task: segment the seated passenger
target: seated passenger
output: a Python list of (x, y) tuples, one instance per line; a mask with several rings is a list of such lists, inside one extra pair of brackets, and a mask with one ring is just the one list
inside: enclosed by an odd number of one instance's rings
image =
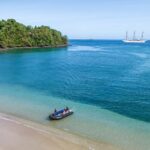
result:
[(68, 109), (70, 108), (66, 107), (66, 111), (70, 110)]
[(55, 109), (54, 112), (55, 113), (58, 111)]

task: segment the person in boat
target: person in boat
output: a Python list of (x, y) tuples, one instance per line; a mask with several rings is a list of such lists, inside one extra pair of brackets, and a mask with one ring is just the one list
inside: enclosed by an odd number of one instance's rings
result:
[(52, 116), (55, 116), (55, 114), (57, 111), (55, 107), (53, 114), (52, 112)]
[(64, 113), (68, 113), (69, 112), (69, 108), (67, 107), (64, 109)]
[(55, 107), (54, 113), (58, 112), (57, 111)]
[(68, 111), (70, 109), (67, 107), (66, 106), (65, 111)]
[(69, 108), (68, 107), (64, 108), (64, 111), (62, 112), (62, 116), (66, 114), (67, 113), (68, 113)]

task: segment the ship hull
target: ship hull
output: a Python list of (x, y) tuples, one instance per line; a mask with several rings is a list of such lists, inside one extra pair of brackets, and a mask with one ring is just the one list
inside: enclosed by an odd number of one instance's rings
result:
[(124, 43), (145, 43), (147, 41), (143, 40), (123, 40)]

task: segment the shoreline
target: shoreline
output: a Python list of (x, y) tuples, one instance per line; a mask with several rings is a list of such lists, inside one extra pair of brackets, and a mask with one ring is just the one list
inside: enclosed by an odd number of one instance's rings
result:
[(20, 49), (32, 49), (45, 48), (61, 48), (69, 46), (68, 44), (63, 44), (65, 45), (52, 46), (48, 46), (34, 47), (20, 47), (6, 48), (0, 48), (0, 52), (4, 52), (17, 49), (17, 50)]
[[(37, 150), (49, 150), (51, 146), (51, 150), (59, 150), (63, 149), (68, 150), (72, 149), (73, 150), (82, 150), (86, 149), (93, 150), (117, 150), (119, 149), (110, 144), (102, 142), (99, 142), (87, 139), (58, 129), (52, 128), (54, 127), (49, 127), (30, 121), (22, 119), (9, 115), (2, 113), (0, 113), (0, 134), (3, 135), (0, 139), (0, 150), (2, 149), (5, 150), (9, 150), (13, 148), (16, 150), (26, 150), (24, 149), (32, 150), (36, 149)], [(7, 139), (9, 139), (9, 143), (8, 141)], [(24, 145), (23, 147), (21, 146)]]

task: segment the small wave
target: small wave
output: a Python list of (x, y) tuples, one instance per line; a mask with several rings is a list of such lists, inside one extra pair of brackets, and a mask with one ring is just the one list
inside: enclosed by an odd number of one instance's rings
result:
[(138, 67), (134, 69), (133, 73), (140, 75), (141, 74), (145, 73), (150, 72), (150, 60), (146, 60), (144, 63), (138, 66), (136, 66)]
[(89, 150), (96, 150), (91, 146), (89, 146)]
[(11, 122), (18, 124), (22, 124), (20, 122), (10, 118), (4, 116), (0, 116), (0, 119)]
[(143, 53), (131, 53), (131, 54), (140, 58), (147, 58), (147, 54)]
[(67, 128), (62, 129), (65, 131), (69, 131), (69, 129)]

